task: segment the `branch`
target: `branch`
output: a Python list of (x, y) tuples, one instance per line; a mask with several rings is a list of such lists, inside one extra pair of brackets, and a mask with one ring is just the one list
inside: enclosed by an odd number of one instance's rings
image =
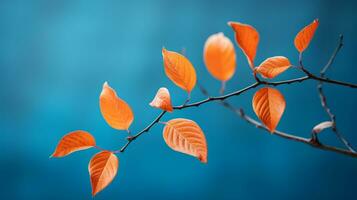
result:
[[(281, 81), (272, 82), (257, 80), (258, 81), (244, 88), (225, 95), (217, 96), (213, 97), (209, 97), (203, 100), (194, 103), (184, 104), (180, 106), (174, 106), (173, 109), (178, 110), (187, 109), (185, 108), (193, 107), (197, 107), (201, 105), (209, 102), (218, 101), (222, 101), (229, 98), (234, 96), (238, 96), (243, 93), (247, 91), (257, 87), (261, 85), (269, 85), (276, 86), (295, 83), (300, 83), (307, 80), (311, 79), (313, 80), (317, 80), (315, 77), (317, 77), (309, 72), (308, 73), (309, 75), (298, 78)], [(135, 135), (127, 137), (127, 141), (125, 145), (119, 150), (113, 151), (115, 153), (124, 152), (129, 145), (140, 136), (144, 133), (149, 131), (151, 127), (152, 127), (159, 122), (159, 120), (163, 117), (166, 112), (164, 111), (157, 116), (155, 120), (151, 122), (148, 126)], [(347, 86), (354, 88), (357, 88), (356, 84), (342, 82), (340, 81), (332, 80), (320, 77), (317, 78), (319, 78), (318, 80), (325, 82), (338, 85)], [(338, 83), (342, 83), (343, 84), (338, 84)]]
[[(321, 149), (323, 150), (330, 151), (346, 155), (353, 157), (357, 157), (357, 153), (347, 150), (339, 148), (333, 146), (325, 145), (318, 141), (311, 138), (307, 138), (301, 137), (286, 133), (281, 131), (275, 130), (273, 134), (283, 138), (307, 144), (315, 148)], [(253, 119), (246, 115), (242, 109), (238, 110), (240, 111), (234, 111), (239, 113), (240, 117), (242, 117), (244, 120), (253, 125), (268, 132), (269, 132), (268, 128), (259, 122)]]
[(329, 60), (322, 70), (320, 72), (321, 77), (324, 77), (326, 72), (332, 65), (338, 53), (343, 46), (343, 36), (342, 33), (339, 37), (339, 41), (337, 46), (334, 51)]
[(332, 129), (335, 134), (340, 141), (352, 152), (356, 152), (355, 151), (352, 146), (344, 137), (338, 130), (336, 126), (336, 118), (334, 114), (332, 113), (330, 108), (328, 107), (326, 97), (323, 92), (322, 85), (322, 83), (319, 83), (318, 86), (318, 91), (321, 102), (321, 104), (328, 116), (329, 116), (330, 120), (333, 124), (333, 125)]
[[(306, 138), (297, 136), (290, 134), (278, 130), (274, 130), (273, 134), (286, 139), (295, 141), (307, 144), (313, 147), (325, 150), (343, 154), (354, 157), (357, 157), (357, 153), (353, 151), (339, 148), (333, 146), (325, 145), (320, 142), (314, 138)], [(220, 103), (225, 107), (233, 112), (249, 123), (253, 125), (257, 128), (263, 129), (264, 130), (270, 133), (269, 129), (261, 123), (255, 120), (248, 116), (244, 113), (243, 109), (238, 109), (229, 103), (225, 101), (221, 101)], [(199, 84), (199, 88), (203, 94), (207, 96), (209, 95), (206, 89), (200, 85)]]
[[(254, 73), (254, 75), (256, 82), (244, 88), (230, 93), (225, 95), (217, 96), (213, 97), (208, 95), (207, 91), (200, 87), (200, 91), (204, 90), (207, 97), (206, 99), (196, 102), (192, 103), (188, 103), (189, 97), (188, 98), (183, 105), (178, 106), (174, 106), (173, 109), (180, 110), (192, 107), (198, 107), (203, 104), (210, 102), (217, 101), (221, 102), (224, 106), (232, 110), (236, 109), (230, 105), (223, 101), (229, 98), (234, 96), (238, 96), (243, 93), (247, 91), (257, 87), (261, 85), (266, 85), (277, 86), (286, 84), (299, 83), (303, 82), (307, 80), (311, 80), (338, 85), (354, 88), (357, 88), (357, 84), (356, 84), (329, 79), (324, 77), (324, 73), (329, 67), (332, 63), (338, 51), (342, 46), (342, 35), (341, 38), (341, 47), (337, 48), (327, 64), (322, 71), (322, 75), (318, 76), (311, 73), (303, 67), (302, 58), (302, 54), (299, 54), (299, 69), (303, 71), (307, 75), (302, 77), (298, 78), (281, 81), (272, 82), (260, 80)], [(118, 153), (123, 152), (127, 149), (130, 144), (144, 133), (149, 131), (153, 126), (159, 122), (161, 118), (165, 115), (166, 111), (162, 111), (148, 126), (133, 136), (128, 136), (125, 144), (120, 150), (112, 151), (114, 153)], [(291, 135), (283, 133), (278, 131), (278, 135), (287, 138), (297, 140), (306, 143), (307, 139), (294, 136), (291, 138)], [(319, 145), (318, 148), (330, 150), (336, 147), (332, 147), (323, 145)], [(335, 132), (339, 138), (343, 138), (339, 132), (335, 128)], [(345, 140), (343, 140), (346, 145), (350, 147), (349, 143)], [(338, 149), (336, 149), (331, 151), (342, 151)], [(252, 118), (248, 121), (254, 122)], [(314, 139), (313, 142), (315, 143), (318, 141)], [(312, 144), (311, 142), (308, 144)], [(316, 146), (316, 144), (313, 145)]]
[[(355, 152), (355, 151), (351, 145), (339, 131), (338, 131), (336, 123), (336, 118), (334, 114), (332, 112), (327, 103), (327, 98), (324, 93), (323, 90), (323, 82), (322, 84), (321, 80), (317, 86), (318, 92), (323, 109), (324, 109), (333, 125), (332, 128), (333, 131), (337, 137), (351, 152)], [(338, 53), (343, 46), (343, 35), (340, 35), (338, 44), (334, 51), (329, 60), (322, 70), (320, 72), (321, 77), (324, 77), (326, 72), (332, 65)]]
[(161, 118), (165, 115), (166, 111), (162, 111), (156, 118), (153, 122), (152, 122), (145, 128), (135, 135), (133, 136), (129, 136), (127, 137), (127, 141), (125, 145), (119, 150), (112, 152), (115, 153), (124, 152), (126, 148), (130, 145), (130, 143), (139, 137), (144, 133), (149, 131), (155, 124), (159, 122)]

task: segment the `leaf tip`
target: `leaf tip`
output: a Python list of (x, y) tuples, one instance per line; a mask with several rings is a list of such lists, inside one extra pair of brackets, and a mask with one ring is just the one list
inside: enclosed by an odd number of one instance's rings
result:
[(105, 81), (103, 85), (103, 89), (105, 87), (109, 87), (108, 81)]
[(200, 155), (197, 157), (200, 162), (206, 164), (207, 164), (207, 156), (205, 156), (201, 154), (202, 155)]
[(162, 54), (165, 55), (167, 51), (167, 50), (163, 45), (162, 50)]
[(228, 23), (227, 21), (227, 25), (232, 27), (232, 26), (234, 22), (233, 21), (229, 21)]

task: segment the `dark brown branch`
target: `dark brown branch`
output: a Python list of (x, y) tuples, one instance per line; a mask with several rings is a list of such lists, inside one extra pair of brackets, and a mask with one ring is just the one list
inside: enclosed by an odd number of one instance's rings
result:
[(174, 109), (182, 109), (190, 107), (197, 107), (201, 105), (202, 104), (212, 101), (221, 101), (231, 97), (240, 95), (240, 94), (249, 90), (255, 88), (260, 85), (269, 85), (276, 86), (280, 85), (289, 84), (300, 82), (311, 79), (315, 80), (319, 80), (324, 82), (347, 86), (354, 88), (357, 88), (357, 85), (349, 83), (342, 82), (334, 80), (318, 77), (314, 75), (309, 72), (309, 75), (307, 76), (302, 77), (283, 81), (270, 82), (266, 81), (262, 81), (258, 79), (259, 82), (256, 82), (242, 89), (225, 95), (213, 97), (207, 97), (209, 98), (194, 103), (181, 105), (182, 106), (175, 106)]
[[(315, 148), (316, 148), (328, 151), (339, 153), (353, 157), (357, 157), (357, 153), (347, 150), (339, 148), (333, 146), (325, 145), (319, 142), (314, 140), (311, 138), (307, 138), (301, 137), (286, 133), (281, 131), (275, 130), (272, 135), (276, 135), (283, 138), (307, 144)], [(246, 115), (242, 109), (241, 108), (238, 112), (239, 114), (244, 120), (258, 128), (262, 129), (268, 132), (270, 131), (262, 124)]]
[[(311, 79), (312, 80), (319, 80), (328, 83), (356, 88), (357, 88), (357, 85), (355, 84), (332, 80), (326, 78), (318, 77), (314, 75), (307, 71), (307, 76), (305, 76), (298, 78), (281, 81), (272, 82), (264, 81), (257, 79), (260, 82), (256, 82), (240, 90), (224, 95), (213, 97), (209, 97), (203, 100), (194, 103), (190, 103), (179, 106), (176, 106), (172, 107), (176, 110), (178, 110), (185, 109), (191, 107), (197, 107), (201, 105), (209, 102), (218, 101), (222, 101), (231, 97), (240, 95), (241, 94), (249, 90), (257, 87), (261, 85), (270, 85), (275, 86), (287, 84), (298, 83)], [(158, 115), (156, 119), (148, 125), (148, 126), (138, 133), (136, 135), (127, 137), (127, 141), (125, 145), (119, 150), (113, 151), (115, 153), (124, 152), (129, 145), (141, 135), (144, 133), (149, 131), (152, 126), (159, 122), (159, 121), (163, 116), (166, 112), (163, 112)]]
[(319, 83), (318, 86), (318, 91), (321, 102), (321, 104), (328, 116), (329, 116), (330, 120), (333, 124), (332, 129), (335, 134), (340, 141), (352, 152), (356, 152), (355, 151), (352, 146), (338, 130), (336, 124), (336, 118), (334, 114), (332, 113), (330, 108), (328, 107), (326, 97), (323, 92), (322, 85), (322, 83)]
[[(352, 150), (347, 150), (339, 148), (333, 146), (325, 145), (318, 141), (317, 138), (313, 137), (314, 136), (313, 134), (311, 138), (305, 138), (286, 133), (281, 131), (275, 130), (273, 133), (278, 136), (287, 139), (308, 144), (313, 147), (318, 148), (323, 150), (332, 151), (354, 157), (357, 157), (357, 153)], [(246, 115), (243, 110), (244, 109), (238, 109), (236, 108), (228, 102), (226, 101), (221, 101), (220, 103), (225, 107), (233, 112), (237, 115), (244, 119), (244, 120), (258, 128), (262, 129), (270, 133), (269, 129), (265, 126), (259, 122)], [(201, 91), (205, 96), (209, 96), (208, 92), (205, 88), (200, 85), (199, 84), (199, 88)]]
[[(299, 54), (299, 62), (300, 66), (298, 68), (303, 71), (307, 75), (302, 77), (298, 78), (281, 81), (271, 82), (267, 81), (263, 81), (258, 78), (256, 73), (254, 73), (254, 77), (256, 82), (244, 88), (225, 95), (218, 96), (214, 97), (209, 96), (206, 90), (205, 91), (203, 87), (199, 87), (201, 91), (208, 96), (206, 99), (193, 103), (188, 103), (190, 95), (183, 105), (172, 107), (176, 110), (179, 110), (191, 107), (197, 107), (203, 104), (214, 101), (218, 101), (222, 103), (226, 107), (234, 111), (236, 109), (228, 103), (223, 101), (231, 97), (237, 96), (249, 90), (257, 87), (261, 85), (268, 85), (275, 86), (300, 82), (302, 82), (310, 79), (318, 81), (322, 84), (322, 82), (327, 83), (339, 85), (353, 88), (357, 88), (357, 84), (355, 84), (334, 80), (329, 79), (324, 77), (325, 71), (330, 67), (334, 60), (339, 50), (342, 46), (342, 35), (340, 38), (340, 44), (334, 52), (326, 66), (325, 66), (321, 72), (321, 76), (317, 76), (311, 73), (304, 68), (302, 61), (302, 53)], [(113, 151), (115, 153), (124, 152), (129, 145), (140, 136), (144, 133), (149, 131), (151, 127), (158, 123), (163, 116), (167, 113), (163, 110), (156, 118), (155, 120), (151, 122), (148, 126), (133, 136), (128, 136), (127, 141), (123, 147), (119, 150)], [(349, 147), (352, 152), (353, 150), (349, 144), (342, 136), (337, 130), (334, 126), (334, 130), (337, 136)], [(318, 141), (316, 135), (314, 135), (313, 139), (314, 143)], [(319, 148), (326, 148), (331, 149), (331, 147), (326, 146), (322, 146)], [(280, 134), (282, 137), (288, 135)], [(321, 90), (322, 93), (322, 87)]]
[(156, 118), (155, 120), (151, 122), (148, 126), (135, 135), (133, 136), (129, 136), (128, 135), (127, 140), (126, 144), (119, 150), (113, 152), (115, 153), (124, 152), (126, 148), (130, 145), (130, 143), (139, 137), (144, 133), (149, 131), (155, 124), (159, 122), (161, 118), (165, 115), (166, 111), (162, 111)]
[(179, 109), (178, 110), (184, 109), (190, 107), (197, 107), (208, 102), (215, 101), (221, 101), (228, 98), (233, 96), (237, 96), (244, 92), (245, 92), (256, 87), (262, 83), (260, 83), (256, 82), (240, 90), (230, 93), (229, 94), (215, 97), (208, 97), (208, 98), (197, 102), (184, 105), (172, 107), (175, 109)]
[[(351, 152), (355, 152), (355, 151), (352, 146), (339, 131), (337, 128), (335, 115), (333, 114), (330, 108), (327, 103), (327, 99), (323, 91), (323, 83), (320, 81), (317, 87), (319, 96), (323, 109), (324, 109), (333, 125), (332, 128), (333, 131), (337, 137)], [(323, 68), (320, 72), (320, 77), (324, 77), (326, 72), (332, 65), (338, 53), (343, 46), (343, 35), (340, 35), (339, 41), (337, 46), (334, 51), (326, 65)]]
[(327, 70), (331, 67), (338, 53), (341, 49), (343, 46), (343, 35), (341, 34), (339, 38), (339, 40), (338, 44), (330, 58), (328, 62), (327, 63), (320, 72), (321, 77), (325, 77), (325, 74)]

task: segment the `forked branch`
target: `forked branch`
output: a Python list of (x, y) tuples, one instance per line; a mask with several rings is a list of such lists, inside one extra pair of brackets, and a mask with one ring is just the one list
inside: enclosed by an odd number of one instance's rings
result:
[[(326, 78), (323, 76), (318, 76), (311, 73), (303, 68), (303, 72), (307, 75), (302, 77), (298, 78), (281, 81), (272, 82), (256, 79), (256, 82), (244, 88), (230, 93), (225, 95), (217, 96), (209, 96), (205, 99), (200, 101), (195, 102), (173, 107), (176, 110), (180, 110), (192, 107), (197, 107), (201, 105), (209, 102), (218, 101), (227, 106), (232, 106), (224, 101), (234, 96), (238, 96), (245, 92), (257, 87), (261, 85), (267, 85), (276, 86), (295, 83), (299, 83), (303, 82), (307, 80), (313, 80), (326, 83), (338, 85), (345, 86), (353, 88), (357, 88), (356, 84), (334, 80)], [(312, 142), (311, 139), (295, 136), (278, 131), (274, 132), (279, 136), (289, 139), (309, 144), (314, 147), (335, 152), (357, 157), (357, 154), (351, 151), (349, 151), (330, 146), (319, 144), (321, 143)], [(120, 150), (114, 151), (115, 153), (124, 152), (131, 143), (144, 133), (149, 131), (152, 127), (160, 121), (160, 119), (167, 113), (163, 110), (148, 126), (133, 136), (127, 137), (127, 141), (123, 147)], [(249, 117), (245, 115), (243, 111), (239, 112), (235, 111), (235, 112), (240, 114), (246, 120), (251, 123), (254, 122), (253, 124), (260, 128), (266, 129), (266, 127), (258, 122)], [(201, 86), (201, 91), (205, 90)]]
[[(330, 119), (332, 123), (332, 129), (335, 134), (340, 141), (352, 152), (356, 152), (355, 151), (352, 147), (352, 146), (339, 131), (337, 128), (335, 115), (333, 114), (327, 103), (327, 98), (324, 93), (323, 90), (323, 82), (320, 81), (317, 87), (319, 96), (321, 103), (322, 106)], [(326, 65), (324, 66), (320, 72), (320, 77), (325, 77), (325, 74), (327, 70), (331, 67), (338, 53), (343, 46), (343, 35), (340, 35), (338, 44), (330, 58)]]

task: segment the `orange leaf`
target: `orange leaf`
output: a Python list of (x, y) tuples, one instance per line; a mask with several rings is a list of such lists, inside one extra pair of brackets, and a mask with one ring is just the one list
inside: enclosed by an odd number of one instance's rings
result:
[(238, 22), (228, 22), (228, 25), (232, 27), (235, 33), (235, 35), (236, 41), (246, 56), (249, 64), (252, 69), (254, 68), (254, 61), (259, 41), (259, 34), (255, 28), (249, 25), (240, 23)]
[(236, 65), (236, 56), (233, 43), (231, 42), (229, 38), (225, 37), (223, 33), (218, 33), (210, 36), (207, 40), (205, 44), (204, 51), (204, 61), (207, 68), (211, 75), (217, 79), (221, 81), (226, 81), (230, 79), (233, 75), (235, 71)]
[(167, 88), (163, 87), (158, 90), (156, 95), (152, 101), (149, 105), (153, 107), (159, 108), (166, 111), (172, 112), (173, 111), (172, 102), (171, 104), (170, 94)]
[(53, 157), (63, 157), (80, 150), (84, 150), (95, 146), (96, 144), (94, 137), (89, 133), (85, 131), (79, 130), (77, 130), (69, 133), (62, 137), (56, 148), (54, 153), (50, 156)]
[(164, 48), (163, 47), (162, 52), (165, 72), (169, 79), (175, 83), (176, 85), (190, 93), (194, 87), (196, 83), (196, 73), (194, 68), (190, 61), (187, 58), (180, 54), (172, 51), (169, 51)]
[(92, 189), (92, 193), (93, 197), (95, 195), (109, 185), (112, 181), (116, 175), (118, 169), (119, 161), (116, 155), (110, 152), (106, 151), (102, 151), (93, 156), (90, 162), (88, 167)]
[(107, 82), (105, 82), (102, 91), (100, 95), (100, 109), (103, 116), (106, 121), (112, 128), (120, 130), (128, 130), (134, 118), (133, 113), (129, 105), (123, 100), (118, 97), (114, 89), (113, 89), (109, 86)]
[(256, 71), (260, 73), (264, 78), (268, 78), (272, 79), (286, 70), (291, 66), (291, 64), (288, 58), (281, 56), (274, 56), (276, 57), (271, 57), (262, 62), (259, 67), (256, 68)]
[(207, 163), (207, 147), (206, 140), (204, 134), (201, 129), (194, 121), (186, 119), (179, 118), (168, 121), (163, 130), (163, 136), (166, 143), (169, 147), (176, 151), (190, 155), (196, 157), (203, 163)]
[(301, 53), (308, 47), (312, 39), (317, 28), (319, 24), (319, 20), (317, 19), (315, 19), (312, 23), (303, 28), (296, 36), (294, 42), (296, 49)]
[(273, 88), (265, 87), (266, 88), (262, 88), (256, 92), (253, 98), (252, 102), (254, 111), (259, 118), (267, 128), (268, 128), (270, 132), (274, 132), (283, 114), (286, 105), (284, 97), (278, 90)]

